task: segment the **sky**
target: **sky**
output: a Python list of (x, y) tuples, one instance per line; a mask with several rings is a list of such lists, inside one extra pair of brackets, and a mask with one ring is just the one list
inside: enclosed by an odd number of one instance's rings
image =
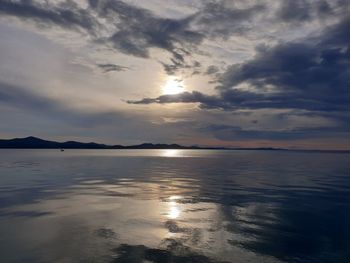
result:
[(114, 144), (135, 144), (145, 142), (191, 145), (236, 147), (276, 147), (308, 149), (350, 149), (350, 0), (142, 0), (0, 0), (0, 138), (8, 138), (33, 136), (60, 141), (73, 140)]

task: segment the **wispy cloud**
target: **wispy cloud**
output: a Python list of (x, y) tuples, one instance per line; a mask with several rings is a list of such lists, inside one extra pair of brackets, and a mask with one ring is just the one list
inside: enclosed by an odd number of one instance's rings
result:
[(129, 69), (131, 68), (119, 65), (107, 63), (108, 64), (98, 64), (97, 66), (102, 69), (103, 72), (105, 73), (117, 71), (117, 72), (122, 71), (124, 71)]

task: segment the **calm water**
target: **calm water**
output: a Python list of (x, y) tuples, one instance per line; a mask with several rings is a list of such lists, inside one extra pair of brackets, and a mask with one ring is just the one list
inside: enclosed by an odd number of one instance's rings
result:
[(67, 150), (63, 153), (56, 150), (0, 150), (0, 262), (158, 262), (162, 263), (199, 262), (209, 263), (228, 262), (350, 262), (350, 154), (255, 151), (132, 150)]

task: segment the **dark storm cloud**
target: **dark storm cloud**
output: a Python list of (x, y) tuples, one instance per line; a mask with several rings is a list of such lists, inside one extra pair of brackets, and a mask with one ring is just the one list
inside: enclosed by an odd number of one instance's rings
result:
[(98, 64), (97, 66), (102, 69), (103, 72), (106, 73), (116, 71), (116, 72), (123, 71), (130, 69), (131, 68), (119, 65), (113, 64), (107, 63), (109, 64)]
[[(350, 111), (350, 105), (350, 19), (347, 18), (336, 25), (324, 31), (321, 36), (311, 41), (307, 39), (301, 42), (279, 44), (271, 48), (261, 49), (254, 58), (243, 63), (231, 66), (219, 77), (218, 96), (209, 96), (197, 92), (169, 95), (164, 100), (163, 96), (153, 99), (145, 99), (134, 103), (164, 103), (187, 102), (198, 102), (202, 108), (219, 108), (227, 110), (242, 109), (240, 108), (251, 109), (271, 108), (280, 109), (300, 109), (314, 111)], [(236, 88), (241, 84), (246, 84), (254, 88), (259, 92)], [(275, 88), (275, 92), (269, 91), (270, 87)], [(189, 95), (197, 94), (189, 99)], [(210, 97), (210, 100), (205, 99)]]

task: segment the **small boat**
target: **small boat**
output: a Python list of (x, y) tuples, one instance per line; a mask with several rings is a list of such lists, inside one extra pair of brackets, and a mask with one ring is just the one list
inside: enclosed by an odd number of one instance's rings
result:
[(65, 151), (63, 150), (65, 149), (60, 149), (61, 152)]

